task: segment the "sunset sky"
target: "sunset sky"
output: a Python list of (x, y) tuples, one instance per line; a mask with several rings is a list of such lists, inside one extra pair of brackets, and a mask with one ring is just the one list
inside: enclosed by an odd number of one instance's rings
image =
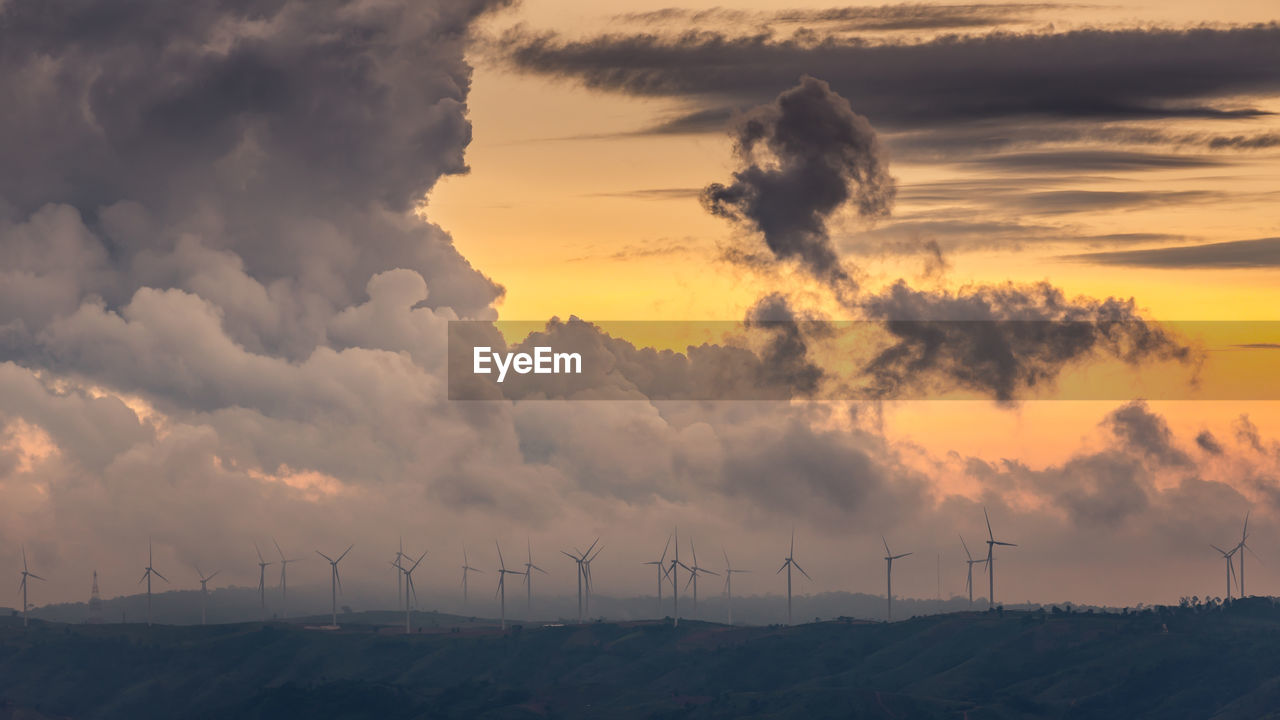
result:
[[(1280, 322), (1280, 298), (1280, 34), (1274, 2), (903, 4), (681, 3), (489, 0), (133, 3), (0, 0), (0, 95), (13, 110), (0, 114), (0, 540), (0, 573), (18, 574), (22, 546), (45, 578), (38, 602), (83, 600), (95, 568), (108, 595), (136, 592), (149, 536), (175, 587), (197, 586), (191, 566), (222, 567), (226, 583), (256, 584), (253, 542), (311, 549), (356, 546), (344, 583), (379, 583), (398, 539), (432, 550), (418, 586), (453, 590), (462, 549), (531, 541), (548, 555), (602, 535), (614, 562), (594, 569), (599, 593), (625, 595), (653, 592), (642, 567), (674, 526), (759, 571), (733, 583), (745, 594), (781, 594), (776, 568), (794, 527), (810, 582), (799, 590), (883, 592), (880, 536), (927, 559), (895, 569), (895, 592), (932, 597), (939, 554), (947, 593), (963, 590), (960, 532), (972, 546), (983, 539), (982, 506), (1017, 548), (1001, 557), (1000, 599), (1131, 604), (1221, 593), (1221, 562), (1207, 544), (1233, 543), (1251, 510), (1250, 593), (1280, 593)], [(877, 401), (677, 402), (655, 400), (646, 357), (628, 346), (663, 345), (660, 335), (615, 321), (920, 320), (1094, 320), (1105, 309), (1157, 335), (1129, 358), (1100, 342), (1068, 350), (1020, 347), (1012, 387), (965, 367), (965, 355), (881, 369), (894, 391)], [(555, 317), (599, 324), (547, 330), (618, 362), (599, 382), (631, 400), (449, 401), (446, 324), (459, 319), (542, 324)], [(838, 378), (863, 366), (818, 335), (804, 336), (800, 353), (751, 359)], [(548, 592), (572, 593), (572, 569), (560, 566)], [(717, 338), (689, 372), (729, 355)], [(299, 584), (328, 582), (319, 565), (298, 571)], [(959, 386), (978, 400), (927, 399)]]

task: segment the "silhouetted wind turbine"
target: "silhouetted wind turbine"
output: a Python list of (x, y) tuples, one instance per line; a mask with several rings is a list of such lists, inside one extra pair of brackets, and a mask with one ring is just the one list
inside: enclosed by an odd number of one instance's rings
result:
[(986, 559), (986, 567), (989, 577), (989, 601), (990, 607), (995, 607), (994, 586), (994, 546), (1000, 546), (1017, 547), (1014, 543), (995, 541), (986, 507), (984, 505), (984, 517), (988, 529), (989, 537), (987, 543), (988, 547), (988, 551)]
[(1239, 548), (1237, 547), (1229, 551), (1224, 550), (1215, 545), (1211, 545), (1212, 548), (1221, 553), (1226, 561), (1227, 569), (1227, 587), (1226, 600), (1231, 600), (1232, 585), (1232, 581), (1234, 577), (1234, 567), (1232, 558)]
[(679, 560), (678, 528), (673, 530), (674, 546), (674, 555), (669, 569), (668, 576), (672, 584), (673, 608), (673, 627), (678, 627), (679, 614), (678, 607), (678, 568), (690, 569)]
[(464, 547), (464, 563), (461, 567), (462, 571), (462, 585), (464, 596), (464, 609), (466, 608), (468, 601), (468, 573), (473, 572), (482, 573), (482, 570), (469, 566), (466, 552)]
[(966, 590), (968, 594), (970, 608), (973, 604), (973, 581), (972, 568), (974, 564), (985, 563), (987, 562), (986, 558), (974, 560), (962, 536), (959, 536), (967, 557), (967, 571)]
[(691, 537), (690, 542), (691, 552), (693, 560), (693, 566), (689, 568), (690, 572), (690, 576), (689, 580), (686, 584), (686, 591), (691, 584), (693, 592), (693, 605), (692, 616), (695, 620), (697, 616), (697, 579), (699, 574), (717, 575), (719, 574), (699, 566), (696, 557), (696, 547)]
[(341, 587), (340, 577), (338, 569), (338, 565), (345, 556), (355, 546), (352, 544), (335, 560), (316, 549), (316, 553), (328, 561), (331, 566), (331, 587), (332, 609), (332, 627), (337, 627), (336, 618), (336, 596)]
[(267, 619), (267, 613), (265, 605), (265, 569), (273, 562), (266, 562), (261, 554), (260, 550), (254, 542), (255, 551), (259, 559), (258, 563), (260, 568), (260, 577), (258, 590), (260, 594), (260, 600), (264, 623)]
[(910, 556), (911, 552), (894, 555), (887, 544), (887, 541), (882, 534), (882, 542), (885, 548), (886, 554), (885, 558), (887, 565), (887, 620), (892, 621), (892, 601), (893, 597), (892, 590), (892, 571), (893, 561)]
[(582, 565), (584, 574), (585, 585), (584, 590), (584, 610), (588, 618), (590, 614), (590, 601), (594, 588), (593, 579), (591, 569), (591, 564), (602, 551), (604, 547), (602, 544), (600, 547), (596, 548), (595, 552), (588, 555), (584, 560)]
[[(1253, 553), (1252, 548), (1247, 545), (1247, 529), (1249, 517), (1248, 511), (1245, 518), (1240, 541), (1235, 548), (1240, 551), (1239, 556), (1239, 570), (1238, 581), (1241, 599), (1245, 597), (1245, 566), (1244, 562), (1246, 551)], [(1256, 559), (1257, 555), (1254, 553)]]
[(731, 581), (733, 573), (746, 573), (751, 571), (732, 568), (731, 564), (727, 555), (727, 551), (724, 551), (724, 558), (726, 565), (724, 573), (725, 581), (724, 590), (727, 600), (728, 621), (727, 624), (733, 625), (732, 606), (732, 598)]
[(208, 576), (204, 576), (198, 565), (195, 568), (200, 578), (201, 590), (201, 613), (202, 625), (207, 625), (207, 599), (208, 595), (207, 586), (207, 582), (214, 578), (221, 571), (215, 571)]
[(506, 569), (500, 547), (495, 540), (495, 545), (499, 557), (500, 565), (498, 572), (499, 580), (496, 595), (500, 596), (500, 628), (505, 631), (505, 577), (507, 574), (518, 575), (522, 575), (523, 573), (513, 570)]
[(280, 586), (282, 593), (282, 603), (281, 618), (287, 618), (287, 565), (291, 563), (299, 561), (301, 559), (288, 559), (277, 542), (273, 537), (273, 542), (279, 554), (281, 571), (280, 578)]
[(560, 551), (566, 556), (575, 561), (577, 565), (578, 597), (578, 614), (577, 619), (578, 623), (582, 623), (583, 619), (583, 587), (584, 581), (589, 581), (586, 564), (588, 557), (599, 541), (598, 537), (591, 545), (585, 553), (580, 551), (575, 546), (573, 554), (567, 551)]
[(45, 579), (33, 573), (29, 572), (25, 551), (25, 547), (22, 547), (23, 567), (20, 586), (23, 598), (23, 624), (26, 628), (28, 621), (28, 610), (29, 606), (28, 599), (28, 578), (45, 581)]
[[(400, 569), (404, 576), (404, 581), (403, 586), (404, 592), (405, 614), (405, 630), (406, 634), (411, 634), (410, 614), (411, 610), (410, 597), (411, 592), (414, 600), (414, 605), (416, 605), (416, 590), (412, 578), (412, 574), (416, 569), (428, 551), (424, 551), (410, 568), (404, 568), (401, 564)], [(409, 558), (409, 555), (404, 555), (401, 551), (401, 558)]]
[(671, 543), (671, 535), (669, 534), (662, 554), (659, 560), (643, 562), (644, 565), (653, 565), (657, 566), (657, 587), (658, 617), (662, 616), (662, 591), (664, 579), (667, 573), (665, 559)]
[(792, 622), (792, 582), (791, 569), (793, 566), (803, 574), (807, 579), (812, 580), (798, 563), (794, 559), (794, 529), (791, 538), (791, 543), (789, 552), (785, 559), (783, 564), (775, 574), (781, 573), (784, 568), (787, 572), (787, 623), (789, 626)]
[(531, 542), (527, 540), (527, 560), (525, 564), (524, 581), (527, 591), (527, 613), (530, 618), (532, 617), (532, 588), (531, 573), (534, 569), (544, 574), (549, 574), (544, 570), (537, 566), (532, 562), (531, 547)]
[(401, 535), (399, 542), (399, 547), (390, 565), (397, 570), (396, 574), (397, 580), (397, 602), (399, 603), (402, 598), (402, 580), (403, 574), (402, 559), (407, 558), (403, 552), (403, 539)]
[(153, 568), (151, 540), (149, 538), (148, 549), (148, 564), (145, 569), (144, 575), (139, 582), (146, 581), (147, 603), (147, 625), (151, 626), (151, 599), (152, 595), (151, 590), (151, 577), (153, 574), (168, 583), (167, 579), (158, 571)]

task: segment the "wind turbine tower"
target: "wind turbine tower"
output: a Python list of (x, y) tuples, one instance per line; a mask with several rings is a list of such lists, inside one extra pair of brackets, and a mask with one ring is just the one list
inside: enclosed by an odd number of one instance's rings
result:
[(1239, 570), (1238, 581), (1241, 599), (1245, 597), (1245, 563), (1244, 563), (1246, 551), (1252, 553), (1253, 551), (1251, 547), (1247, 545), (1247, 528), (1249, 517), (1249, 512), (1247, 512), (1244, 522), (1241, 539), (1236, 547), (1239, 551)]
[(732, 594), (731, 583), (732, 575), (736, 573), (746, 573), (750, 570), (737, 569), (733, 568), (727, 556), (727, 551), (724, 551), (724, 558), (726, 565), (724, 573), (725, 580), (724, 591), (726, 596), (728, 617), (727, 624), (733, 625), (732, 604)]
[(152, 598), (151, 577), (154, 575), (167, 583), (167, 579), (158, 571), (154, 569), (153, 564), (152, 546), (149, 538), (148, 549), (148, 564), (145, 569), (144, 574), (139, 583), (146, 581), (147, 609), (146, 623), (149, 628), (151, 625), (151, 614)]
[(996, 603), (994, 593), (994, 547), (999, 546), (1016, 547), (1017, 544), (995, 540), (986, 507), (984, 505), (984, 517), (988, 529), (989, 537), (987, 543), (988, 547), (988, 551), (986, 559), (986, 568), (988, 572), (989, 580), (989, 601), (990, 607), (995, 607)]
[(29, 571), (25, 551), (25, 547), (22, 548), (23, 565), (23, 569), (21, 573), (21, 578), (20, 588), (22, 593), (23, 603), (23, 626), (26, 627), (28, 622), (28, 610), (30, 606), (28, 602), (28, 578), (44, 581), (45, 579)]
[(288, 559), (285, 555), (277, 542), (273, 537), (273, 542), (280, 557), (281, 574), (280, 575), (280, 586), (282, 594), (282, 603), (281, 618), (287, 618), (287, 565), (300, 559)]
[(260, 568), (260, 577), (258, 590), (260, 594), (260, 601), (263, 619), (264, 623), (267, 619), (267, 611), (265, 605), (265, 568), (274, 563), (265, 561), (258, 546), (254, 542), (255, 551), (259, 559), (258, 563)]
[(674, 555), (668, 572), (668, 576), (672, 584), (673, 608), (673, 627), (677, 627), (679, 619), (678, 602), (678, 568), (690, 569), (679, 560), (678, 528), (673, 530), (674, 546)]
[(887, 564), (887, 617), (888, 621), (892, 622), (892, 601), (893, 597), (892, 590), (892, 571), (893, 561), (904, 558), (912, 554), (911, 552), (894, 555), (887, 544), (887, 540), (882, 535), (882, 542), (884, 545), (886, 553), (885, 559)]
[(482, 573), (483, 571), (477, 568), (469, 566), (466, 552), (464, 547), (464, 563), (461, 567), (462, 571), (462, 586), (464, 598), (464, 610), (468, 602), (468, 573), (473, 572)]
[(1234, 578), (1234, 573), (1233, 556), (1239, 550), (1238, 546), (1229, 551), (1224, 550), (1215, 545), (1211, 545), (1215, 550), (1222, 554), (1226, 562), (1227, 573), (1226, 590), (1226, 600), (1230, 601), (1232, 592), (1232, 582)]
[(352, 543), (341, 555), (338, 556), (336, 560), (317, 550), (315, 552), (331, 564), (331, 582), (332, 616), (331, 627), (336, 628), (338, 627), (336, 620), (336, 596), (341, 587), (338, 565), (354, 546)]
[(498, 570), (498, 586), (496, 594), (500, 597), (500, 628), (505, 631), (505, 576), (509, 574), (516, 575), (522, 575), (523, 573), (513, 570), (506, 569), (500, 547), (495, 540), (495, 545), (499, 558), (500, 566)]
[(560, 551), (566, 556), (575, 561), (577, 568), (578, 598), (578, 613), (577, 620), (580, 625), (584, 618), (583, 592), (584, 581), (589, 582), (589, 570), (587, 565), (588, 559), (595, 547), (599, 541), (598, 537), (591, 545), (585, 553), (580, 551), (575, 546), (573, 554), (567, 551)]
[(207, 586), (207, 582), (214, 578), (221, 571), (215, 571), (206, 578), (198, 566), (195, 567), (200, 578), (201, 590), (201, 625), (207, 625), (207, 599), (208, 595)]
[[(411, 634), (411, 627), (410, 614), (411, 610), (410, 597), (411, 592), (416, 606), (416, 590), (412, 578), (412, 574), (417, 568), (420, 563), (427, 553), (425, 550), (409, 568), (400, 567), (404, 577), (403, 587), (404, 593), (405, 621), (405, 634)], [(410, 556), (401, 554), (404, 559)], [(396, 562), (399, 563), (399, 557)]]
[(812, 580), (798, 563), (794, 559), (794, 529), (791, 538), (791, 543), (789, 552), (785, 559), (783, 564), (775, 574), (781, 573), (784, 568), (787, 572), (787, 624), (792, 625), (792, 578), (791, 569), (793, 567), (811, 581)]
[(959, 536), (967, 557), (967, 569), (966, 590), (968, 594), (970, 607), (973, 607), (973, 566), (976, 564), (984, 564), (988, 561), (984, 558), (975, 560), (971, 554), (962, 536)]
[(671, 544), (671, 535), (669, 535), (665, 544), (663, 552), (659, 560), (643, 562), (644, 565), (653, 565), (657, 567), (657, 589), (658, 617), (662, 616), (662, 592), (664, 579), (667, 574), (666, 563), (666, 556)]
[(697, 614), (697, 579), (700, 574), (717, 575), (719, 574), (699, 566), (696, 557), (696, 547), (690, 538), (690, 544), (693, 561), (693, 565), (690, 569), (690, 578), (686, 585), (686, 591), (691, 584), (693, 591), (693, 603), (692, 618), (696, 620)]
[(524, 579), (527, 592), (527, 616), (532, 619), (532, 587), (531, 572), (535, 570), (544, 574), (549, 574), (544, 570), (537, 566), (532, 562), (531, 547), (531, 541), (527, 541), (527, 560), (525, 564)]

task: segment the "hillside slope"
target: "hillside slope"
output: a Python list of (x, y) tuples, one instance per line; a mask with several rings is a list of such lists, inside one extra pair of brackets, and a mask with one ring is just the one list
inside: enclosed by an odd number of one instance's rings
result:
[(1280, 610), (1267, 600), (1251, 599), (1224, 609), (1180, 609), (1124, 615), (1031, 613), (991, 613), (932, 616), (892, 624), (818, 623), (788, 628), (733, 628), (703, 623), (621, 624), (426, 633), (405, 637), (374, 625), (349, 626), (337, 633), (278, 624), (177, 627), (34, 625), (25, 631), (9, 617), (0, 624), (0, 718), (227, 718), (595, 717), (698, 718), (708, 717), (1091, 718), (1260, 718), (1280, 708)]

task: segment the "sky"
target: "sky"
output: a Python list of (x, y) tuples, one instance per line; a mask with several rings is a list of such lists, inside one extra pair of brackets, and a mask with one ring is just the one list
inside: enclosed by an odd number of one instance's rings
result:
[[(1222, 593), (1222, 563), (1208, 544), (1234, 544), (1250, 512), (1249, 593), (1280, 593), (1271, 550), (1280, 542), (1280, 491), (1279, 322), (1280, 32), (1271, 3), (953, 4), (609, 3), (478, 0), (200, 0), (179, 4), (4, 0), (0, 11), (0, 163), (0, 539), (0, 572), (19, 573), (23, 554), (43, 578), (33, 603), (86, 599), (93, 569), (108, 596), (137, 591), (148, 541), (174, 587), (198, 587), (194, 566), (221, 568), (220, 582), (256, 584), (255, 543), (310, 555), (354, 546), (343, 583), (382, 583), (400, 535), (412, 553), (429, 548), (417, 586), (454, 588), (464, 546), (473, 565), (496, 566), (494, 541), (547, 558), (601, 536), (608, 553), (592, 570), (601, 594), (651, 593), (646, 568), (672, 529), (756, 572), (735, 580), (735, 593), (782, 593), (777, 567), (795, 531), (797, 557), (812, 577), (798, 592), (883, 592), (882, 538), (927, 560), (895, 563), (895, 593), (933, 597), (940, 555), (945, 592), (963, 592), (963, 549), (985, 540), (984, 505), (999, 539), (1019, 544), (1000, 555), (997, 599), (1129, 605)], [(450, 401), (447, 324), (457, 319), (492, 323), (514, 343), (532, 327), (606, 361), (607, 372), (543, 391), (553, 400)], [(707, 321), (737, 323), (743, 332), (686, 350), (673, 327)], [(780, 388), (789, 400), (704, 400), (710, 377), (726, 398), (745, 388)], [(855, 321), (880, 333), (863, 346), (823, 323)], [(574, 574), (565, 560), (548, 591), (571, 593)], [(848, 382), (868, 382), (876, 398), (850, 401)], [(289, 582), (327, 582), (318, 562)]]

